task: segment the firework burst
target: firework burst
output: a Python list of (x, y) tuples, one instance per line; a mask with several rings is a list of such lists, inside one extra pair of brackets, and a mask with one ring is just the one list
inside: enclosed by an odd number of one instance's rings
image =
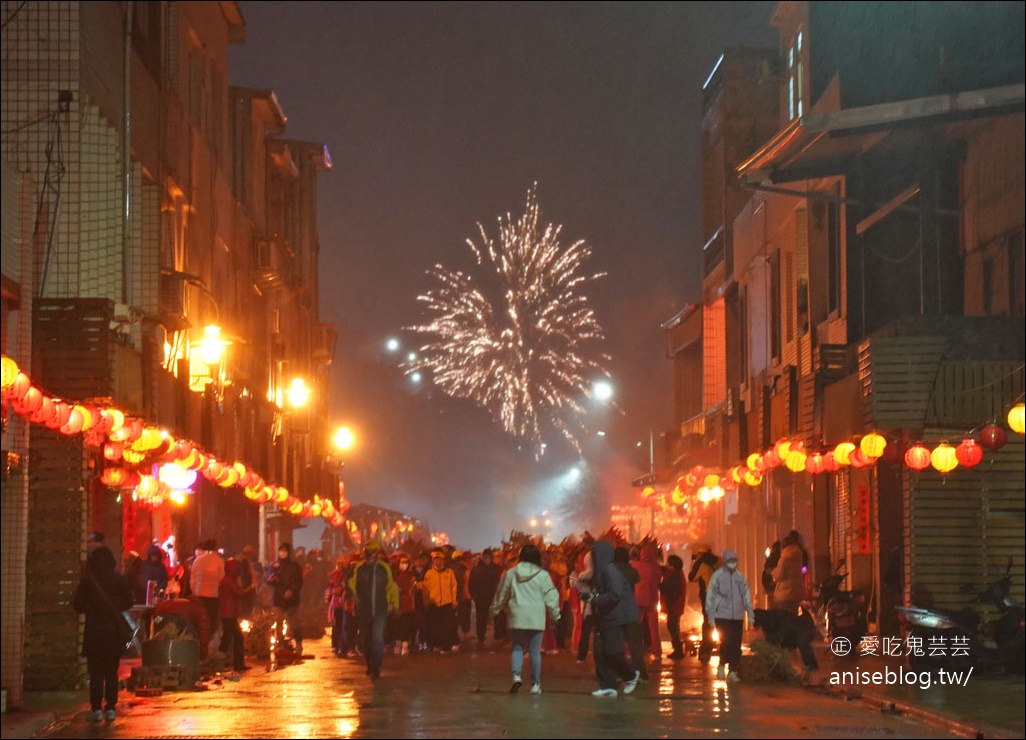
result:
[(426, 323), (408, 328), (426, 338), (416, 362), (408, 365), (406, 370), (428, 369), (436, 386), (449, 396), (470, 400), (487, 409), (509, 435), (533, 445), (537, 455), (549, 430), (557, 432), (579, 449), (579, 436), (584, 427), (585, 409), (581, 402), (592, 395), (591, 385), (599, 377), (609, 377), (604, 365), (609, 358), (601, 349), (605, 337), (583, 290), (604, 273), (585, 274), (582, 270), (592, 250), (582, 239), (564, 248), (560, 243), (561, 226), (541, 225), (535, 186), (528, 193), (524, 214), (515, 220), (509, 214), (498, 220), (498, 238), (493, 240), (479, 222), (480, 244), (466, 240), (479, 268), (472, 273), (450, 270), (438, 264), (428, 272), (436, 286), (417, 298), (425, 305)]

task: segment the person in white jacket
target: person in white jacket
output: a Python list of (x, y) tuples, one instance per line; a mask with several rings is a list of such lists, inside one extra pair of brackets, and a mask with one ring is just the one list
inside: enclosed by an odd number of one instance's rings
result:
[[(720, 659), (717, 675), (718, 679), (728, 678), (735, 683), (741, 679), (737, 673), (740, 663), (744, 619), (747, 614), (750, 625), (754, 625), (755, 617), (749, 586), (745, 577), (737, 568), (738, 558), (736, 551), (728, 549), (723, 552), (723, 566), (717, 569), (711, 577), (706, 596), (706, 611), (720, 635)], [(729, 665), (729, 676), (725, 673)]]
[(535, 545), (527, 544), (522, 547), (518, 563), (503, 574), (491, 608), (493, 615), (505, 609), (508, 613), (508, 629), (512, 648), (511, 659), (512, 681), (510, 693), (516, 693), (522, 684), (522, 667), (525, 648), (529, 654), (532, 681), (531, 694), (541, 694), (541, 644), (547, 616), (555, 623), (560, 617), (558, 592), (550, 575), (541, 565), (541, 553)]

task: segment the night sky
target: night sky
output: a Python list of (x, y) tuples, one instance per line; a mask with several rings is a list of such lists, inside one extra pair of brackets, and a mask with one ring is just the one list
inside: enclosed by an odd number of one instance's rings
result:
[[(559, 515), (554, 537), (603, 526), (609, 502), (633, 500), (629, 478), (647, 469), (650, 429), (656, 438), (671, 425), (672, 380), (659, 325), (701, 294), (700, 164), (701, 87), (725, 47), (778, 45), (770, 22), (776, 2), (586, 3), (453, 3), (241, 2), (247, 42), (231, 49), (231, 84), (274, 90), (289, 120), (285, 137), (327, 144), (335, 169), (320, 176), (321, 320), (335, 323), (338, 331), (331, 404), (333, 418), (357, 428), (362, 443), (346, 459), (346, 497), (427, 518), (433, 530), (447, 531), (455, 545), (476, 549), (497, 543), (513, 529), (528, 530), (527, 517), (548, 509)], [(527, 191), (536, 181), (543, 222), (561, 224), (564, 244), (583, 239), (595, 249), (588, 270), (608, 273), (591, 290), (593, 305), (607, 334), (617, 408), (596, 411), (595, 423), (609, 433), (584, 444), (585, 494), (577, 494), (565, 473), (578, 455), (555, 440), (540, 463), (516, 446), (481, 410), (409, 383), (383, 348), (385, 340), (422, 320), (417, 296), (432, 286), (425, 271), (437, 262), (451, 268), (470, 267), (466, 239), (478, 240), (478, 221), (494, 236), (498, 216), (522, 214)]]

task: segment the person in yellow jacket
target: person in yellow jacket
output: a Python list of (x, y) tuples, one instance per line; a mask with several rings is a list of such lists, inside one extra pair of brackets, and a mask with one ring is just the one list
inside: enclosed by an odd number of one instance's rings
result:
[(384, 635), (389, 613), (399, 609), (399, 590), (387, 560), (379, 558), (380, 544), (377, 540), (370, 540), (364, 550), (364, 561), (355, 567), (348, 582), (349, 589), (356, 599), (355, 611), (361, 646), (367, 665), (367, 675), (373, 678), (379, 678), (384, 650)]
[(459, 649), (456, 618), (456, 606), (458, 602), (459, 586), (456, 575), (448, 565), (444, 552), (439, 549), (431, 552), (431, 566), (425, 573), (419, 585), (421, 590), (426, 610), (426, 619), (429, 645), (433, 650), (448, 653)]

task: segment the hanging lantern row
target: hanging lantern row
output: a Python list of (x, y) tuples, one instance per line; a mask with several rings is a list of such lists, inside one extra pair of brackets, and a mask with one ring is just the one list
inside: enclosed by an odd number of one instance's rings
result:
[[(992, 421), (978, 430), (979, 439), (967, 435), (956, 447), (944, 440), (932, 449), (920, 441), (903, 450), (901, 443), (874, 432), (862, 436), (856, 445), (853, 441), (842, 441), (831, 450), (806, 450), (803, 442), (783, 439), (764, 452), (750, 454), (743, 465), (737, 465), (728, 469), (725, 476), (728, 483), (758, 487), (767, 471), (783, 466), (794, 473), (808, 472), (813, 475), (838, 472), (842, 467), (863, 468), (871, 466), (881, 459), (890, 464), (903, 463), (917, 472), (932, 467), (945, 475), (958, 467), (971, 468), (981, 463), (986, 452), (995, 452), (1007, 444), (1007, 431)], [(696, 466), (678, 478), (672, 497), (674, 503), (682, 503), (686, 489), (696, 489), (704, 483), (700, 491), (717, 486), (718, 476), (709, 473), (701, 466)], [(1009, 428), (1021, 434), (1023, 421), (1023, 405), (1020, 401), (1008, 411)], [(642, 491), (643, 500), (655, 492), (650, 488)], [(705, 493), (699, 500), (709, 497)]]
[(247, 497), (260, 503), (275, 502), (294, 515), (309, 518), (320, 516), (337, 528), (345, 522), (343, 511), (349, 506), (335, 507), (331, 501), (315, 495), (312, 501), (300, 501), (285, 488), (268, 486), (259, 474), (241, 462), (227, 463), (202, 451), (195, 443), (184, 439), (176, 439), (166, 430), (144, 424), (140, 419), (127, 417), (121, 410), (74, 403), (45, 395), (18, 366), (12, 358), (4, 355), (0, 361), (0, 397), (17, 413), (33, 423), (42, 424), (68, 436), (83, 434), (83, 441), (87, 446), (99, 449), (102, 456), (110, 465), (102, 471), (99, 481), (110, 488), (131, 489), (133, 500), (151, 506), (158, 506), (180, 489), (139, 469), (172, 464), (183, 470), (176, 479), (191, 472), (193, 481), (198, 473), (223, 488), (242, 487)]

